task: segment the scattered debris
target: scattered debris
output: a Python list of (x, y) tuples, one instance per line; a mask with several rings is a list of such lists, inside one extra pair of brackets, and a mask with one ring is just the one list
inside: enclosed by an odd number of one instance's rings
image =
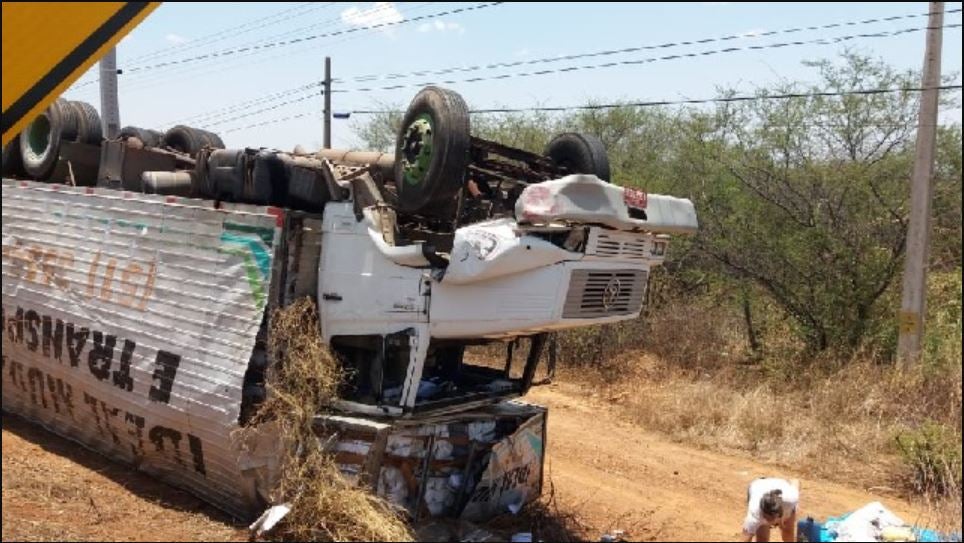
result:
[(272, 530), (276, 524), (280, 521), (290, 512), (291, 508), (289, 503), (277, 505), (268, 508), (256, 521), (249, 526), (249, 530), (253, 533), (254, 537), (260, 537), (264, 534)]
[(828, 518), (823, 524), (810, 517), (798, 523), (798, 539), (802, 541), (827, 542), (889, 541), (914, 541), (925, 542), (948, 541), (961, 541), (961, 534), (942, 534), (932, 530), (909, 525), (879, 502), (872, 502), (857, 510), (837, 517)]

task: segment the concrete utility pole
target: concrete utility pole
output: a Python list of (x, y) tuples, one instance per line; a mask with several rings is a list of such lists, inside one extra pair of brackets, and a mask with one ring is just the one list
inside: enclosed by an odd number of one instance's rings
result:
[(324, 127), (323, 146), (326, 150), (331, 148), (331, 118), (332, 114), (331, 109), (331, 61), (330, 57), (325, 57), (324, 101)]
[(111, 139), (116, 137), (120, 130), (120, 124), (117, 77), (116, 48), (111, 48), (99, 63), (100, 75), (100, 93), (101, 107), (100, 111), (104, 138)]
[(916, 156), (912, 179), (910, 220), (908, 229), (902, 300), (899, 318), (898, 358), (901, 364), (910, 365), (919, 361), (926, 308), (926, 280), (929, 255), (931, 205), (932, 194), (931, 183), (933, 168), (936, 132), (941, 65), (942, 33), (944, 2), (929, 2), (930, 10), (923, 69), (922, 86), (916, 144)]

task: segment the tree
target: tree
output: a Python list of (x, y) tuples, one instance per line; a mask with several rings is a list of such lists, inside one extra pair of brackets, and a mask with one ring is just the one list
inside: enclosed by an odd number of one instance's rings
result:
[(960, 124), (949, 126), (939, 126), (937, 134), (937, 151), (934, 174), (933, 224), (931, 258), (932, 266), (937, 269), (946, 270), (955, 268), (960, 269), (962, 265), (962, 128)]
[[(878, 309), (877, 302), (893, 283), (903, 261), (908, 220), (907, 208), (918, 95), (912, 91), (865, 95), (817, 96), (721, 104), (712, 119), (696, 117), (690, 127), (689, 160), (679, 165), (690, 170), (703, 227), (699, 240), (700, 248), (734, 272), (761, 285), (796, 322), (806, 345), (814, 350), (858, 348)], [(762, 94), (807, 94), (869, 89), (914, 87), (920, 79), (914, 72), (898, 72), (882, 62), (847, 51), (838, 64), (828, 60), (810, 63), (821, 75), (817, 85), (786, 84), (758, 91)]]
[(354, 121), (351, 127), (363, 143), (364, 149), (391, 153), (395, 151), (396, 140), (405, 111), (399, 107), (380, 104), (379, 110), (383, 112), (373, 114), (361, 122)]
[[(821, 75), (815, 85), (789, 82), (758, 90), (760, 95), (799, 94), (798, 98), (723, 102), (713, 110), (631, 106), (560, 113), (477, 115), (472, 118), (473, 134), (539, 153), (555, 133), (580, 130), (598, 136), (607, 146), (615, 184), (640, 186), (648, 191), (690, 197), (697, 207), (702, 229), (694, 242), (675, 240), (667, 266), (673, 268), (673, 276), (697, 285), (705, 277), (724, 276), (757, 284), (795, 322), (798, 335), (812, 351), (857, 348), (875, 323), (892, 321), (894, 308), (882, 307), (881, 299), (891, 288), (903, 262), (918, 92), (828, 96), (815, 93), (843, 93), (857, 89), (914, 88), (921, 78), (913, 71), (899, 72), (881, 61), (848, 51), (836, 59), (806, 63)], [(961, 266), (961, 126), (957, 125), (939, 129), (934, 210), (936, 216), (933, 257), (938, 266)], [(371, 147), (384, 150), (392, 148), (399, 117), (385, 114), (358, 128), (359, 136)]]

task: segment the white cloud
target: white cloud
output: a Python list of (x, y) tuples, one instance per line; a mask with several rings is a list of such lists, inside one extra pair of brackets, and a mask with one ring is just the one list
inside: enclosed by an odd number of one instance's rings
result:
[(440, 32), (455, 32), (459, 34), (464, 34), (466, 30), (462, 25), (456, 22), (447, 22), (440, 20), (434, 20), (434, 21), (421, 24), (418, 28), (418, 31), (423, 33), (435, 31)]
[(767, 31), (762, 28), (754, 28), (739, 34), (741, 38), (754, 38)]
[[(341, 20), (346, 24), (351, 26), (364, 27), (397, 23), (405, 20), (404, 16), (396, 7), (394, 2), (375, 2), (370, 9), (361, 9), (357, 7), (353, 7), (346, 9), (341, 12)], [(391, 25), (379, 28), (390, 34), (392, 29)]]
[(172, 33), (168, 33), (164, 38), (167, 42), (175, 45), (182, 44), (190, 40), (183, 36)]
[(519, 49), (514, 52), (514, 56), (521, 57), (525, 57), (529, 56), (531, 52), (528, 48), (522, 48), (520, 49)]

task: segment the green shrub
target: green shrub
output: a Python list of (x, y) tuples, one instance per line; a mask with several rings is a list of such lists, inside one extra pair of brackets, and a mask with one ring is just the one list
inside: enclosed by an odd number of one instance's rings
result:
[(906, 468), (909, 481), (915, 491), (927, 494), (949, 495), (960, 494), (962, 475), (962, 448), (961, 435), (944, 425), (928, 420), (917, 429), (900, 432), (895, 439), (901, 458)]

